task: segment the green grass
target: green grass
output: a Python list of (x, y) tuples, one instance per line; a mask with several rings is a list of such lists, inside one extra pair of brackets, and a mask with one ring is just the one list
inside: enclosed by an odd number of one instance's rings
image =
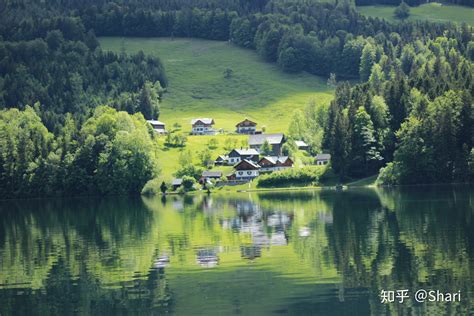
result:
[[(474, 8), (454, 5), (448, 5), (437, 3), (427, 3), (429, 4), (424, 4), (417, 7), (411, 7), (409, 21), (420, 20), (427, 20), (435, 22), (453, 22), (460, 23), (465, 22), (471, 25), (474, 25)], [(393, 14), (396, 6), (386, 6), (378, 5), (376, 6), (361, 6), (357, 8), (359, 12), (367, 16), (383, 18), (389, 21), (395, 22), (400, 20), (395, 19)]]
[[(192, 39), (144, 38), (99, 38), (103, 49), (119, 52), (124, 48), (129, 54), (142, 50), (147, 54), (159, 55), (164, 64), (169, 81), (169, 87), (162, 101), (160, 119), (170, 126), (176, 122), (180, 123), (185, 131), (191, 131), (190, 120), (197, 117), (211, 117), (215, 119), (217, 128), (221, 128), (227, 131), (234, 131), (236, 123), (247, 117), (256, 121), (259, 129), (265, 125), (268, 132), (286, 132), (293, 110), (303, 108), (313, 99), (318, 103), (328, 103), (334, 93), (326, 84), (326, 79), (305, 73), (295, 74), (285, 74), (274, 64), (263, 61), (254, 51), (237, 47), (227, 42)], [(233, 70), (233, 77), (225, 80), (223, 72), (227, 67)]]
[[(318, 104), (328, 104), (333, 96), (333, 90), (326, 85), (326, 79), (305, 73), (295, 74), (285, 74), (276, 65), (263, 61), (254, 51), (240, 48), (226, 42), (192, 39), (144, 38), (99, 38), (103, 49), (119, 52), (123, 49), (130, 53), (135, 53), (141, 50), (148, 54), (158, 55), (164, 64), (169, 81), (169, 85), (161, 104), (160, 120), (166, 123), (169, 128), (175, 123), (181, 124), (183, 133), (188, 133), (191, 129), (190, 122), (192, 118), (203, 117), (211, 117), (215, 119), (217, 128), (230, 132), (235, 131), (235, 124), (247, 117), (257, 122), (260, 130), (264, 125), (267, 132), (286, 132), (294, 110), (304, 108), (312, 99)], [(168, 182), (179, 167), (179, 157), (183, 150), (192, 152), (194, 164), (199, 164), (198, 153), (206, 148), (211, 136), (189, 136), (186, 148), (167, 148), (164, 144), (164, 137), (159, 138), (160, 150), (159, 154), (161, 169), (161, 177)], [(213, 151), (213, 158), (226, 153), (223, 148), (225, 139), (229, 137), (236, 138), (240, 148), (249, 136), (235, 135), (213, 135), (219, 142), (219, 147)], [(226, 80), (223, 73), (226, 68), (233, 69), (233, 76)], [(225, 174), (231, 173), (232, 167), (217, 167), (214, 169), (223, 170)]]

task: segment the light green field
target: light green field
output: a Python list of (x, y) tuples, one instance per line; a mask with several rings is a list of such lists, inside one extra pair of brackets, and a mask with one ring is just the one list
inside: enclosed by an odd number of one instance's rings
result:
[[(294, 110), (304, 108), (312, 99), (318, 104), (327, 104), (333, 98), (333, 92), (326, 84), (326, 79), (305, 73), (297, 74), (287, 74), (278, 69), (276, 65), (262, 61), (254, 51), (240, 48), (225, 42), (190, 39), (174, 39), (156, 38), (152, 39), (124, 38), (99, 38), (103, 49), (118, 52), (124, 49), (131, 54), (142, 50), (147, 54), (155, 54), (162, 59), (169, 79), (169, 85), (161, 104), (160, 120), (166, 123), (169, 128), (175, 123), (181, 124), (183, 133), (187, 134), (191, 129), (190, 119), (201, 117), (215, 118), (216, 128), (232, 133), (235, 129), (235, 124), (247, 117), (257, 122), (259, 129), (265, 126), (267, 132), (286, 132)], [(228, 153), (223, 149), (225, 138), (237, 138), (237, 147), (245, 146), (248, 136), (236, 135), (218, 135), (216, 136), (188, 136), (186, 149), (164, 147), (164, 137), (159, 138), (160, 148), (159, 157), (161, 169), (161, 177), (168, 182), (179, 167), (179, 157), (183, 151), (191, 151), (194, 164), (199, 164), (198, 153), (204, 150), (212, 137), (218, 140), (220, 146), (212, 151), (214, 160), (218, 155)], [(234, 71), (231, 79), (225, 79), (223, 71), (229, 67)], [(232, 171), (232, 167), (215, 167), (229, 175)]]
[[(460, 23), (465, 22), (471, 25), (474, 25), (474, 8), (454, 5), (448, 5), (437, 3), (430, 3), (410, 8), (410, 14), (409, 21), (420, 20), (427, 20), (435, 22), (453, 22)], [(395, 6), (363, 6), (357, 7), (359, 12), (367, 16), (383, 18), (391, 22), (400, 21), (394, 18), (394, 14)]]
[[(312, 98), (318, 103), (328, 103), (332, 97), (333, 93), (326, 84), (326, 79), (305, 73), (297, 74), (285, 74), (274, 64), (264, 62), (254, 51), (240, 48), (226, 42), (191, 39), (181, 39), (155, 38), (151, 39), (135, 38), (100, 38), (102, 49), (120, 52), (124, 47), (127, 52), (133, 53), (142, 50), (147, 54), (155, 54), (160, 57), (165, 67), (169, 81), (169, 86), (162, 102), (160, 120), (170, 126), (176, 122), (180, 123), (185, 131), (190, 131), (191, 127), (190, 122), (192, 118), (203, 117), (211, 117), (215, 119), (217, 127), (232, 132), (235, 128), (235, 124), (247, 117), (258, 122), (257, 129), (266, 126), (267, 132), (286, 132), (293, 110), (304, 108)], [(233, 78), (225, 79), (223, 73), (227, 67), (233, 70)]]

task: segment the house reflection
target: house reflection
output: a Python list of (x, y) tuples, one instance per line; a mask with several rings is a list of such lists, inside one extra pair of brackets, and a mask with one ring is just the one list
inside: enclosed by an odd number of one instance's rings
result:
[(212, 248), (206, 248), (204, 249), (199, 249), (197, 252), (197, 262), (200, 266), (208, 268), (212, 268), (217, 266), (219, 261), (216, 250)]

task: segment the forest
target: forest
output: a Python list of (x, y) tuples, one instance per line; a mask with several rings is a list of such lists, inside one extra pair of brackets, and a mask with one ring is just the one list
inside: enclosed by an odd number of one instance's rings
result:
[[(2, 2), (0, 10), (0, 109), (17, 108), (2, 112), (0, 130), (0, 176), (5, 196), (90, 193), (139, 192), (138, 187), (157, 172), (155, 164), (143, 166), (141, 181), (133, 182), (127, 175), (144, 156), (153, 154), (151, 147), (142, 151), (125, 140), (122, 131), (138, 131), (145, 145), (152, 136), (136, 123), (159, 116), (159, 100), (168, 85), (163, 65), (159, 59), (139, 53), (135, 55), (115, 54), (101, 51), (95, 36), (178, 37), (191, 37), (225, 41), (256, 51), (263, 59), (276, 64), (285, 72), (306, 72), (332, 78), (336, 93), (323, 124), (324, 133), (322, 147), (333, 156), (332, 167), (341, 179), (375, 174), (384, 166), (378, 179), (381, 184), (460, 182), (472, 180), (474, 166), (473, 137), (473, 69), (474, 53), (473, 28), (465, 24), (421, 22), (390, 23), (384, 20), (362, 16), (350, 1), (327, 2), (292, 0), (288, 1), (186, 0), (164, 1), (48, 1), (44, 3), (26, 0)], [(50, 186), (38, 186), (43, 176), (55, 174), (41, 169), (50, 167), (53, 161), (61, 175), (49, 180)], [(102, 115), (115, 127), (101, 126), (90, 128)], [(109, 173), (100, 171), (103, 166), (121, 175), (108, 180)], [(128, 153), (138, 160), (136, 164), (123, 160)], [(101, 165), (109, 155), (117, 157), (107, 166)], [(67, 186), (65, 179), (84, 184)], [(103, 103), (116, 110), (104, 110)], [(26, 131), (24, 123), (35, 125)]]

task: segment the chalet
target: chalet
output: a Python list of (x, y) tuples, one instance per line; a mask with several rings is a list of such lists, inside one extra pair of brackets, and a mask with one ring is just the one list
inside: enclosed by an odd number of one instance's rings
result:
[(233, 149), (228, 155), (228, 163), (230, 164), (234, 164), (238, 163), (243, 160), (248, 160), (257, 163), (259, 159), (259, 154), (257, 150), (253, 149)]
[(223, 175), (222, 171), (203, 171), (202, 175), (201, 176), (200, 183), (202, 183), (206, 182), (210, 180), (219, 180), (222, 176)]
[(173, 190), (175, 190), (179, 188), (182, 184), (183, 180), (180, 178), (176, 178), (174, 179), (173, 179), (171, 183)]
[(252, 161), (246, 160), (242, 160), (234, 167), (235, 169), (235, 179), (240, 180), (249, 180), (253, 179), (259, 175), (259, 172), (260, 166)]
[(331, 155), (329, 154), (317, 154), (315, 158), (315, 161), (316, 165), (325, 165), (329, 163), (331, 159)]
[(159, 134), (165, 134), (167, 133), (165, 127), (165, 123), (162, 122), (157, 120), (147, 120), (148, 123), (152, 126), (153, 130)]
[(215, 161), (214, 160), (215, 165), (227, 165), (228, 163), (229, 157), (226, 155), (220, 155), (220, 157), (219, 155)]
[(200, 118), (196, 119), (193, 119), (191, 122), (192, 126), (192, 130), (191, 134), (194, 135), (212, 135), (216, 134), (216, 132), (213, 127), (215, 123), (213, 119), (211, 118)]
[(262, 145), (267, 141), (271, 146), (272, 150), (271, 154), (277, 156), (281, 155), (282, 146), (285, 141), (284, 134), (280, 133), (275, 134), (261, 134), (249, 135), (249, 140), (248, 142), (250, 147), (260, 152)]
[(295, 144), (299, 150), (303, 150), (305, 151), (309, 150), (309, 145), (303, 141), (301, 140), (297, 140), (296, 139)]
[(261, 158), (258, 164), (261, 168), (260, 171), (263, 172), (270, 172), (277, 171), (293, 167), (293, 163), (294, 163), (290, 157), (286, 156), (266, 156), (262, 158)]
[(236, 125), (236, 132), (240, 134), (255, 134), (256, 132), (256, 127), (257, 123), (253, 122), (246, 118), (246, 119)]

